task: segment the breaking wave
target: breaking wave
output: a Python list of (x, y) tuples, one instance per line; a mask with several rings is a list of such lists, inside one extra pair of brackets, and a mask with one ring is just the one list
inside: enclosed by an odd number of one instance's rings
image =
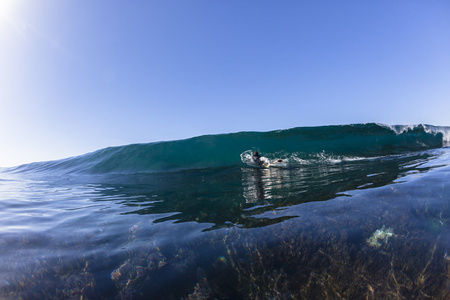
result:
[(181, 140), (131, 145), (107, 148), (79, 156), (56, 161), (32, 163), (8, 169), (9, 172), (38, 172), (88, 174), (122, 174), (168, 172), (184, 170), (232, 166), (250, 164), (249, 159), (251, 152), (256, 150), (269, 159), (283, 159), (285, 165), (294, 166), (320, 161), (337, 162), (344, 160), (352, 160), (406, 153), (442, 147), (448, 145), (450, 134), (450, 127), (441, 127), (429, 125), (398, 125), (394, 126), (372, 123), (346, 125), (311, 127), (303, 127), (265, 132), (242, 132), (226, 134), (207, 135)]

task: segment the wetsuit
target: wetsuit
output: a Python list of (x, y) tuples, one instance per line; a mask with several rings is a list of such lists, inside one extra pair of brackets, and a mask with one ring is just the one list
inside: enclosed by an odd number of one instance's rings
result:
[(265, 163), (261, 160), (261, 156), (259, 155), (253, 155), (252, 158), (253, 162), (257, 164), (262, 166)]

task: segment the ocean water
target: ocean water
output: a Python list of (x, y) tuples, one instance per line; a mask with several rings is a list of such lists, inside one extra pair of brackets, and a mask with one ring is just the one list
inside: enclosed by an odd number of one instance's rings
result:
[[(184, 140), (114, 147), (59, 161), (40, 162), (0, 170), (0, 299), (430, 299), (450, 299), (450, 150), (449, 146), (450, 128), (427, 125), (391, 126), (376, 124), (351, 125), (297, 128), (268, 132), (248, 132), (203, 136)], [(250, 156), (256, 150), (269, 160), (284, 159), (272, 168), (260, 168), (252, 164)]]

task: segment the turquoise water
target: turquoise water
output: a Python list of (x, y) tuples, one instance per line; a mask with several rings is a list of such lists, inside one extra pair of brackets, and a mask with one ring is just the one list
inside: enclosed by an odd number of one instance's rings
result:
[[(450, 295), (449, 263), (450, 231), (450, 150), (448, 146), (449, 127), (359, 124), (354, 125), (299, 128), (261, 133), (253, 132), (203, 136), (185, 140), (114, 147), (59, 161), (35, 163), (2, 170), (0, 176), (0, 298), (13, 299), (188, 299), (297, 299), (420, 298), (448, 299)], [(269, 159), (284, 159), (276, 168), (262, 169), (252, 164), (249, 154), (256, 150)]]

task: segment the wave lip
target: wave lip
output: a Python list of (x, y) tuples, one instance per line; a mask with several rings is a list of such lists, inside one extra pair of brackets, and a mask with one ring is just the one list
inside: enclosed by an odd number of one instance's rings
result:
[(26, 172), (60, 174), (124, 174), (166, 172), (195, 169), (234, 166), (243, 164), (242, 154), (251, 151), (257, 150), (269, 158), (280, 158), (289, 159), (301, 165), (315, 160), (322, 155), (339, 159), (355, 159), (405, 153), (442, 147), (450, 142), (450, 127), (441, 127), (429, 125), (388, 125), (373, 123), (362, 124), (341, 125), (312, 127), (299, 127), (290, 129), (265, 132), (240, 132), (236, 133), (201, 136), (182, 140), (131, 145), (107, 148), (79, 156), (56, 161), (32, 163), (8, 169), (9, 172), (20, 173)]

